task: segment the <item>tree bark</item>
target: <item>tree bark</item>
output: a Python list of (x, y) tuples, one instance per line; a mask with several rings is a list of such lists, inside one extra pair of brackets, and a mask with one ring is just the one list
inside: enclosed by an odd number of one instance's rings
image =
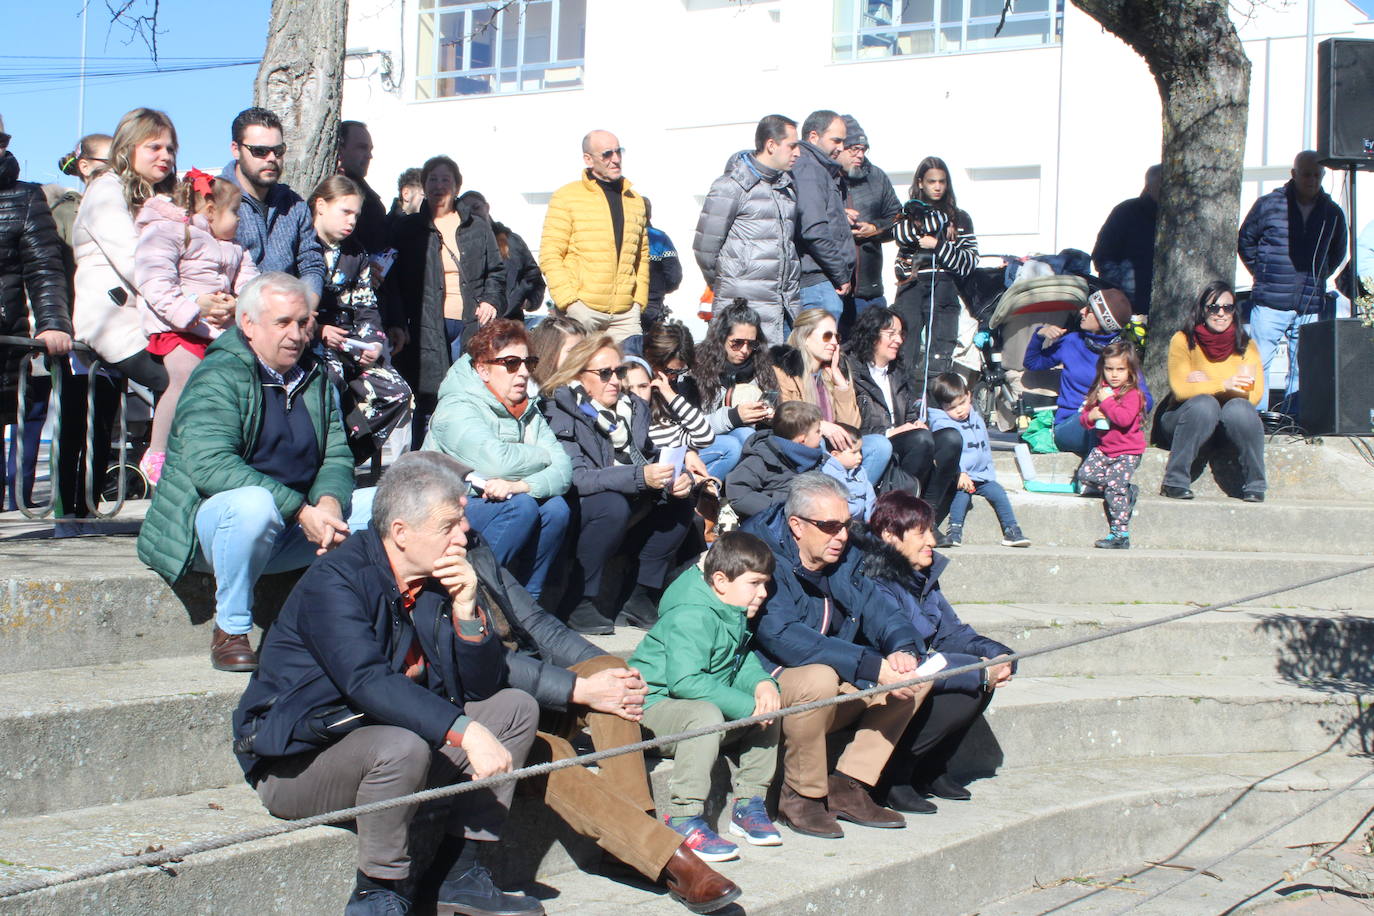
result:
[(335, 172), (337, 133), (341, 107), (348, 0), (315, 0), (306, 3), (295, 0), (273, 0), (266, 47), (254, 86), (254, 104), (272, 110), (281, 119), (288, 150), (283, 179), (303, 196), (308, 196), (322, 179)]
[(1159, 398), (1167, 391), (1167, 354), (1170, 337), (1185, 324), (1199, 292), (1212, 279), (1234, 280), (1241, 185), (1248, 112), (1250, 66), (1224, 0), (1072, 0), (1076, 5), (1142, 56), (1156, 81), (1163, 106), (1162, 179), (1157, 225), (1149, 336), (1145, 361), (1147, 380)]

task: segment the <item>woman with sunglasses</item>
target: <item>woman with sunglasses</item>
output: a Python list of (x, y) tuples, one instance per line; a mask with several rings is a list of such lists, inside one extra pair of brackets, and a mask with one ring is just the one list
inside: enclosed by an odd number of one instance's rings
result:
[[(826, 309), (808, 308), (799, 313), (786, 345), (773, 348), (772, 355), (776, 367), (781, 401), (804, 401), (820, 408), (822, 416), (821, 432), (832, 450), (847, 450), (853, 447), (852, 438), (839, 424), (862, 427), (856, 387), (847, 360), (842, 356), (836, 322)], [(862, 466), (872, 485), (876, 488), (893, 454), (892, 444), (884, 434), (867, 434), (862, 436)]]
[(701, 409), (701, 395), (690, 368), (694, 360), (694, 344), (690, 332), (680, 323), (654, 322), (645, 334), (644, 357), (650, 366), (651, 376), (648, 399), (651, 409), (651, 438), (660, 449), (682, 446), (688, 447), (687, 467), (699, 481), (711, 478), (721, 482), (739, 460), (737, 440), (715, 434), (708, 418)]
[(702, 342), (696, 348), (691, 374), (701, 394), (701, 405), (716, 436), (714, 447), (722, 451), (729, 450), (737, 464), (743, 446), (759, 427), (771, 421), (776, 404), (780, 402), (777, 378), (760, 316), (743, 298), (737, 298), (715, 311)]
[(936, 525), (940, 524), (949, 510), (958, 477), (963, 441), (957, 430), (948, 429), (932, 432), (925, 422), (919, 394), (912, 389), (911, 378), (901, 354), (906, 335), (906, 325), (899, 313), (888, 307), (872, 306), (860, 313), (844, 348), (855, 384), (862, 421), (859, 429), (866, 435), (884, 435), (892, 444), (894, 464), (887, 471), (884, 489), (910, 489), (924, 495), (935, 509)]
[(529, 339), (522, 322), (498, 318), (479, 329), (468, 342), (466, 354), (453, 365), (443, 383), (423, 448), (445, 453), (473, 469), (466, 513), (469, 522), (488, 544), (502, 566), (509, 570), (536, 600), (540, 598), (549, 570), (561, 550), (570, 515), (564, 496), (572, 480), (572, 463), (528, 394), (529, 378), (540, 360), (529, 355)]
[(1199, 451), (1219, 430), (1237, 449), (1243, 476), (1242, 499), (1247, 502), (1263, 502), (1266, 485), (1264, 461), (1264, 430), (1256, 409), (1267, 391), (1257, 344), (1249, 338), (1237, 317), (1234, 294), (1228, 283), (1214, 280), (1201, 291), (1188, 324), (1171, 338), (1168, 357), (1168, 376), (1175, 405), (1159, 414), (1157, 425), (1170, 450), (1160, 494), (1176, 499), (1191, 499), (1192, 465)]
[[(572, 461), (572, 489), (569, 501), (576, 509), (575, 572), (567, 594), (580, 600), (568, 618), (569, 627), (588, 635), (610, 635), (615, 622), (648, 629), (657, 619), (657, 603), (673, 561), (690, 527), (693, 506), (689, 498), (693, 484), (691, 474), (661, 461), (659, 450), (650, 437), (650, 410), (646, 402), (623, 391), (622, 355), (610, 336), (598, 334), (575, 345), (549, 383), (553, 398), (545, 403), (550, 427)], [(634, 589), (619, 614), (604, 614), (598, 602), (605, 566), (618, 552), (639, 560)]]

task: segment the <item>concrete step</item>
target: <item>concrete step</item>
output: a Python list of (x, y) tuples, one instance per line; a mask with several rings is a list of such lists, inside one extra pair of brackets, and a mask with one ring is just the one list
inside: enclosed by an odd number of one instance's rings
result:
[[(1369, 556), (1374, 550), (1374, 506), (1289, 500), (1250, 504), (1231, 498), (1203, 496), (1189, 502), (1154, 496), (1152, 490), (1138, 502), (1131, 526), (1132, 547), (1171, 550), (1258, 552), (1284, 551), (1289, 553)], [(1009, 491), (1016, 520), (1035, 546), (1090, 546), (1108, 532), (1103, 500), (1070, 495)], [(976, 496), (965, 522), (964, 544), (997, 545), (1002, 537), (997, 517), (987, 501)]]
[[(878, 831), (847, 825), (844, 841), (805, 838), (785, 830), (781, 849), (745, 847), (740, 860), (719, 866), (746, 891), (740, 905), (752, 916), (806, 912), (906, 912), (918, 887), (922, 913), (956, 914), (1027, 888), (1039, 880), (1147, 858), (1158, 860), (1214, 855), (1366, 771), (1367, 762), (1329, 753), (1321, 757), (1286, 753), (1172, 757), (1141, 761), (1115, 760), (1014, 770), (974, 784), (972, 803), (944, 803), (936, 817), (910, 817), (906, 831)], [(143, 869), (0, 901), (0, 914), (35, 916), (157, 916), (191, 913), (267, 912), (289, 916), (340, 912), (351, 884), (356, 846), (353, 837), (338, 828), (317, 828), (189, 858), (165, 870)], [(98, 859), (251, 827), (270, 821), (244, 786), (6, 822), (0, 836), (0, 879), (50, 873)], [(527, 886), (553, 914), (624, 912), (681, 914), (681, 906), (613, 864), (602, 874), (567, 871)], [(1351, 793), (1272, 838), (1275, 844), (1339, 837), (1357, 812), (1374, 802), (1374, 786)]]
[[(1343, 438), (1333, 438), (1314, 444), (1271, 441), (1265, 447), (1265, 469), (1270, 498), (1369, 503), (1374, 501), (1374, 470), (1356, 445)], [(1222, 455), (1196, 467), (1192, 489), (1201, 496), (1238, 496), (1241, 481), (1238, 465), (1233, 456)], [(1071, 453), (1033, 454), (1034, 465), (1038, 479), (1049, 482), (1069, 482), (1081, 461)], [(1156, 448), (1148, 448), (1134, 477), (1143, 492), (1158, 492), (1169, 452)], [(1011, 451), (994, 450), (994, 459), (1000, 480), (1006, 486), (1020, 485), (1021, 477)]]

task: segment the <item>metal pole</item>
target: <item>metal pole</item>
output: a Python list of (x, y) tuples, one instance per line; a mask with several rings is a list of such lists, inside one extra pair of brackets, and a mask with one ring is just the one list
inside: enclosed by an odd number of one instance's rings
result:
[[(1305, 67), (1303, 109), (1303, 134), (1302, 145), (1304, 149), (1313, 147), (1313, 82), (1315, 70), (1314, 52), (1316, 5), (1315, 0), (1307, 0), (1307, 22), (1305, 40)], [(1266, 68), (1266, 82), (1268, 79), (1268, 72)]]
[(84, 136), (84, 108), (86, 77), (87, 35), (87, 25), (89, 0), (83, 0), (81, 15), (81, 52), (77, 118), (78, 122), (78, 137)]

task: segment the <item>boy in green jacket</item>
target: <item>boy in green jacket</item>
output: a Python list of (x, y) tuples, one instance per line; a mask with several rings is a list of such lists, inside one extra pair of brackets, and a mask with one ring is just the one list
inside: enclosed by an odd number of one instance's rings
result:
[[(774, 568), (773, 553), (760, 538), (736, 530), (720, 537), (705, 557), (702, 571), (692, 567), (677, 578), (662, 596), (659, 622), (648, 632), (630, 660), (648, 686), (642, 725), (658, 736), (778, 710), (782, 700), (777, 686), (749, 646), (752, 636), (747, 624), (763, 605)], [(730, 832), (754, 845), (781, 845), (781, 836), (767, 814), (764, 801), (776, 769), (781, 721), (773, 720), (760, 725), (707, 735), (663, 747), (662, 753), (677, 760), (670, 781), (671, 800), (664, 821), (686, 838), (686, 843), (703, 861), (718, 862), (738, 857), (738, 846), (718, 835), (703, 816), (713, 768), (723, 744), (736, 744), (739, 755)]]

